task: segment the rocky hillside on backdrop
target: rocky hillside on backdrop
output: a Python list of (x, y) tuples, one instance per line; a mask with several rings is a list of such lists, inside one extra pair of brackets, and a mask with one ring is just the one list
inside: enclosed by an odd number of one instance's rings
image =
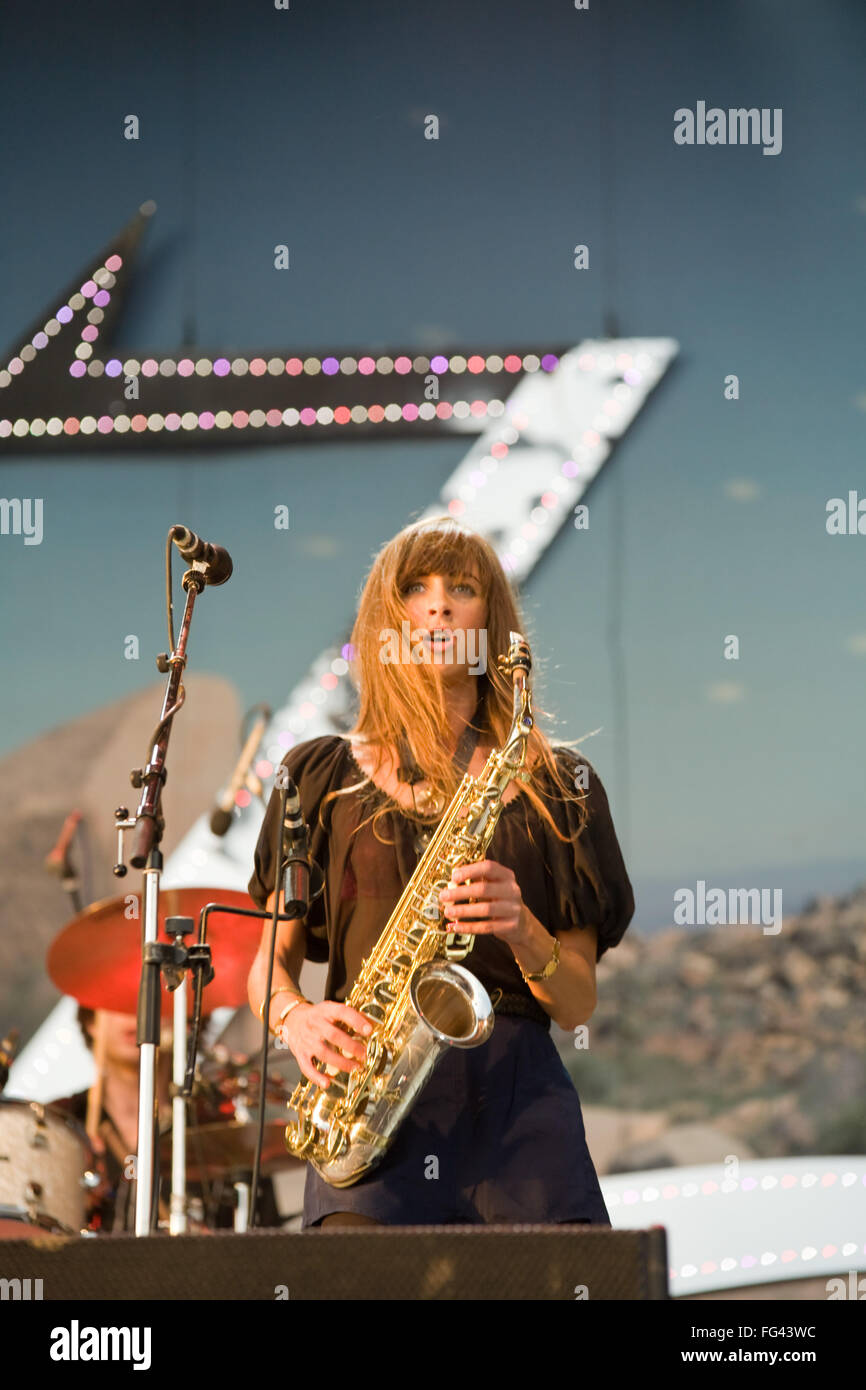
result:
[(799, 916), (786, 918), (778, 935), (764, 934), (760, 925), (671, 928), (649, 938), (627, 933), (621, 944), (605, 954), (599, 966), (599, 1004), (589, 1024), (588, 1049), (580, 1052), (560, 1034), (561, 1053), (586, 1107), (609, 1107), (604, 1111), (655, 1112), (655, 1137), (616, 1155), (610, 1171), (702, 1160), (699, 1156), (677, 1158), (674, 1133), (720, 1132), (755, 1156), (866, 1152), (866, 883), (848, 897), (815, 899)]
[[(111, 873), (116, 851), (114, 809), (120, 804), (136, 807), (139, 794), (130, 787), (129, 770), (148, 757), (164, 691), (158, 682), (48, 731), (0, 758), (0, 784), (5, 792), (0, 802), (0, 1035), (15, 1025), (26, 1041), (60, 997), (45, 971), (45, 956), (51, 942), (76, 912), (58, 877), (45, 871), (45, 858), (54, 845), (69, 813), (76, 808), (83, 817), (71, 856), (85, 904), (119, 894), (123, 886)], [(167, 858), (199, 816), (208, 811), (236, 756), (241, 713), (238, 695), (230, 683), (218, 677), (195, 673), (184, 679), (187, 701), (172, 730), (169, 769), (162, 803), (167, 825), (162, 848)], [(141, 882), (135, 874), (124, 883)]]

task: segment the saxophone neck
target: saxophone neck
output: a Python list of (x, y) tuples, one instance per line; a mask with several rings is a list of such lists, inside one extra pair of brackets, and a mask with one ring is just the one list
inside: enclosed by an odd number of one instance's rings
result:
[(528, 739), (534, 724), (532, 712), (529, 676), (531, 669), (531, 655), (529, 647), (521, 634), (511, 631), (508, 652), (499, 658), (497, 664), (501, 673), (511, 675), (513, 695), (512, 720), (508, 735), (499, 749), (494, 750), (478, 782), (483, 784), (505, 773), (508, 781), (522, 768), (525, 761)]
[(530, 683), (529, 678), (532, 663), (530, 649), (521, 634), (511, 631), (509, 650), (505, 662), (513, 680), (513, 701), (512, 724), (508, 737), (502, 751), (510, 766), (521, 767), (525, 759), (528, 738), (533, 726)]

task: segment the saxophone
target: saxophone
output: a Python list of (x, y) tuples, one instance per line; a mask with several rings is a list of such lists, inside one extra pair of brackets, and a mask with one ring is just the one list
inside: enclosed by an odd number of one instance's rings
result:
[(326, 1091), (310, 1080), (297, 1085), (287, 1104), (298, 1118), (285, 1129), (286, 1148), (293, 1156), (308, 1160), (325, 1181), (337, 1189), (353, 1185), (380, 1161), (446, 1048), (479, 1046), (491, 1036), (494, 1020), (490, 998), (478, 979), (460, 963), (474, 947), (474, 934), (443, 931), (439, 893), (447, 886), (454, 868), (483, 858), (501, 814), (503, 792), (514, 777), (529, 778), (523, 768), (528, 737), (533, 725), (528, 677), (531, 667), (530, 649), (521, 634), (511, 631), (508, 653), (497, 661), (500, 671), (513, 677), (513, 718), (504, 747), (492, 751), (478, 779), (466, 773), (371, 954), (365, 959), (346, 1003), (365, 1014), (375, 1026), (366, 1044), (366, 1061), (350, 1073), (329, 1065), (330, 1084)]

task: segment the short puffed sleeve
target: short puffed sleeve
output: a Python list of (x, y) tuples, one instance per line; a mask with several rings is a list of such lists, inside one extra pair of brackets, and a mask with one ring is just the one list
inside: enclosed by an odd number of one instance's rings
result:
[[(308, 826), (311, 858), (318, 864), (326, 879), (329, 866), (329, 833), (333, 799), (322, 808), (322, 801), (326, 793), (338, 787), (344, 752), (343, 739), (330, 735), (303, 741), (288, 751), (281, 764), (297, 786), (303, 814)], [(280, 804), (280, 789), (276, 784), (269, 799), (254, 855), (254, 871), (248, 885), (248, 892), (258, 907), (264, 908), (274, 888), (274, 854)], [(311, 904), (306, 918), (307, 958), (322, 963), (328, 959), (326, 908), (327, 888)]]
[(561, 833), (567, 836), (566, 842), (560, 840), (545, 822), (546, 861), (549, 872), (548, 892), (553, 932), (593, 924), (598, 935), (596, 960), (621, 940), (634, 914), (635, 906), (633, 892), (613, 825), (607, 797), (600, 778), (586, 758), (566, 748), (556, 748), (554, 752), (567, 784), (583, 799), (581, 809), (571, 800), (561, 800), (562, 794), (555, 786), (552, 799), (546, 803)]

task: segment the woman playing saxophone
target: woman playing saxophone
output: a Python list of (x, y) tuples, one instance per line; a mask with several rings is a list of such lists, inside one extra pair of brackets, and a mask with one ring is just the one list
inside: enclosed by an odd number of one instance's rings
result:
[[(550, 1021), (569, 1031), (588, 1021), (596, 1004), (596, 960), (621, 939), (634, 912), (634, 901), (601, 782), (588, 761), (562, 744), (554, 747), (535, 723), (527, 740), (523, 776), (509, 783), (485, 859), (460, 866), (439, 898), (450, 930), (471, 934), (474, 946), (463, 962), (494, 1000), (495, 1028), (482, 1046), (446, 1051), (379, 1166), (348, 1189), (336, 1189), (307, 1167), (303, 1228), (337, 1224), (610, 1223), (586, 1142), (579, 1098), (550, 1036)], [(282, 761), (297, 785), (326, 890), (303, 920), (280, 924), (271, 998), (264, 1001), (270, 926), (266, 926), (247, 986), (252, 1012), (267, 1011), (271, 1029), (293, 1053), (304, 1077), (326, 1092), (335, 1067), (348, 1073), (364, 1065), (371, 1020), (344, 1002), (465, 772), (478, 777), (491, 750), (504, 744), (512, 719), (512, 682), (497, 670), (495, 655), (508, 649), (509, 633), (525, 630), (514, 593), (495, 552), (483, 538), (447, 517), (408, 526), (381, 549), (366, 579), (352, 635), (352, 674), (359, 693), (359, 715), (348, 737), (329, 735), (296, 744)], [(249, 893), (260, 906), (269, 905), (273, 876), (272, 846), (280, 799), (273, 793), (259, 839)], [(325, 1000), (304, 1000), (298, 982), (304, 958), (328, 963)]]

